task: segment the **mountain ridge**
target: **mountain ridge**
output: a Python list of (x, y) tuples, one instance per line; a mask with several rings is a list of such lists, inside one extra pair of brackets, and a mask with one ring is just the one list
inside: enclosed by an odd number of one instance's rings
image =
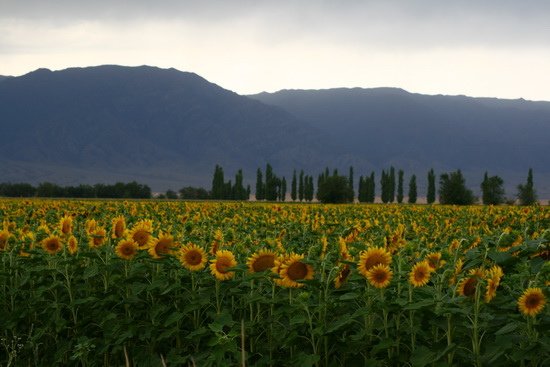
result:
[(317, 90), (291, 90), (242, 96), (207, 80), (195, 73), (145, 66), (132, 67), (103, 65), (95, 67), (73, 68), (56, 71), (38, 69), (22, 76), (3, 79), (0, 85), (0, 134), (5, 140), (0, 147), (0, 167), (5, 181), (54, 182), (62, 184), (89, 183), (139, 180), (158, 191), (190, 185), (209, 187), (215, 164), (223, 165), (228, 180), (240, 168), (244, 169), (246, 183), (254, 187), (256, 169), (270, 162), (276, 173), (290, 178), (293, 168), (316, 176), (326, 166), (346, 171), (353, 164), (356, 177), (393, 166), (404, 169), (406, 176), (416, 173), (420, 191), (425, 184), (424, 176), (430, 167), (438, 173), (458, 169), (465, 171), (468, 185), (476, 191), (484, 171), (503, 176), (507, 185), (508, 196), (513, 196), (515, 185), (524, 182), (529, 166), (534, 168), (536, 185), (542, 197), (550, 197), (550, 175), (546, 147), (550, 134), (550, 102), (417, 94), (398, 88), (341, 88)]

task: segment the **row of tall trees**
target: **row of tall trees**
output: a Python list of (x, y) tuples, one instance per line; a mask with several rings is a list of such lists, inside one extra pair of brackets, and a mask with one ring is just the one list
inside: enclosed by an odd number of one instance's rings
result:
[(247, 185), (246, 190), (243, 185), (243, 174), (242, 169), (239, 169), (235, 176), (234, 185), (231, 180), (225, 181), (223, 168), (216, 164), (212, 184), (212, 188), (210, 193), (210, 197), (215, 200), (248, 200), (250, 196), (251, 190), (249, 185)]
[(264, 179), (262, 171), (259, 167), (257, 170), (256, 187), (255, 198), (259, 201), (263, 200), (274, 201), (284, 201), (286, 196), (287, 190), (287, 182), (285, 177), (280, 178), (274, 173), (271, 165), (267, 163), (265, 171), (265, 181)]
[(45, 197), (68, 198), (151, 198), (151, 191), (150, 187), (133, 181), (129, 183), (101, 184), (89, 185), (83, 184), (76, 186), (62, 186), (48, 182), (41, 183), (36, 186), (26, 183), (0, 183), (0, 196), (9, 197)]

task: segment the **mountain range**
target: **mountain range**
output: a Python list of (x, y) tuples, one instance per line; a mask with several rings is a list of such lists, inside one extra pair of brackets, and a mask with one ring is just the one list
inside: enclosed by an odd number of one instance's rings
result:
[(3, 181), (36, 183), (46, 181), (71, 184), (138, 180), (158, 191), (190, 185), (210, 186), (215, 164), (221, 164), (228, 180), (242, 167), (247, 183), (254, 187), (256, 169), (269, 162), (277, 173), (289, 178), (294, 168), (316, 176), (326, 166), (345, 172), (353, 164), (356, 177), (376, 171), (378, 179), (381, 170), (393, 166), (404, 170), (406, 179), (413, 173), (417, 174), (421, 191), (428, 168), (440, 173), (461, 168), (469, 184), (476, 192), (485, 169), (504, 178), (508, 196), (513, 196), (516, 185), (525, 181), (529, 166), (534, 169), (536, 186), (540, 197), (550, 197), (550, 168), (547, 150), (550, 137), (550, 103), (457, 96), (430, 96), (411, 93), (395, 88), (304, 90), (288, 90), (244, 96), (222, 88), (193, 73), (144, 66), (132, 67), (107, 65), (57, 71), (41, 69), (19, 77), (0, 78), (0, 169)]

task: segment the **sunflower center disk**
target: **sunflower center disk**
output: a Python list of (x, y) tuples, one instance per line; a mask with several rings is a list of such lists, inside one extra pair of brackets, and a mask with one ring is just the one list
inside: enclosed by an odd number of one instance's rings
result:
[(275, 259), (273, 255), (268, 255), (266, 256), (261, 256), (257, 259), (255, 260), (253, 264), (253, 268), (255, 272), (261, 272), (270, 269), (274, 266), (274, 261)]
[(298, 280), (303, 279), (306, 277), (307, 273), (307, 267), (304, 263), (298, 262), (296, 262), (288, 267), (287, 273), (288, 277), (292, 280)]

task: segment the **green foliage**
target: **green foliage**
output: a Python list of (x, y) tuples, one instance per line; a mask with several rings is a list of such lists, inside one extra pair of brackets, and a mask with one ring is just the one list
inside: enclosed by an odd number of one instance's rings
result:
[(0, 183), (0, 196), (9, 197), (45, 197), (68, 198), (151, 198), (151, 189), (146, 185), (139, 184), (134, 181), (129, 183), (118, 182), (112, 185), (103, 184), (87, 185), (83, 184), (76, 186), (61, 186), (53, 183), (47, 182), (40, 183), (36, 188), (27, 183), (18, 183), (14, 184), (8, 183)]
[(528, 172), (527, 183), (518, 185), (518, 192), (517, 196), (519, 200), (519, 205), (533, 205), (537, 203), (537, 198), (536, 191), (534, 187), (533, 178), (533, 173), (531, 167)]
[(257, 201), (260, 201), (265, 199), (264, 186), (262, 172), (260, 168), (257, 169), (256, 187), (255, 196)]
[(168, 190), (167, 190), (165, 194), (167, 199), (178, 199), (178, 194), (174, 191), (170, 189)]
[(417, 199), (417, 192), (416, 175), (413, 174), (410, 179), (409, 184), (408, 198), (408, 202), (412, 204), (416, 203)]
[(205, 200), (210, 198), (210, 194), (206, 189), (199, 187), (194, 187), (188, 186), (179, 190), (179, 195), (181, 199), (200, 200)]
[[(543, 257), (550, 239), (548, 208), (493, 207), (489, 208), (422, 206), (291, 205), (138, 201), (76, 201), (0, 200), (0, 211), (12, 236), (0, 255), (0, 366), (142, 366), (182, 365), (219, 366), (249, 365), (254, 366), (546, 366), (550, 360), (550, 310), (548, 306), (535, 316), (524, 316), (518, 311), (517, 300), (528, 286), (541, 287), (548, 298), (546, 283), (550, 276), (550, 267)], [(129, 227), (143, 218), (153, 219), (153, 234), (171, 233), (208, 250), (218, 230), (223, 234), (224, 249), (234, 252), (238, 263), (232, 280), (216, 281), (207, 267), (194, 273), (182, 267), (175, 254), (156, 259), (143, 249), (131, 260), (119, 259), (114, 250), (118, 241), (109, 237), (100, 248), (87, 247), (86, 219), (107, 223), (118, 214), (124, 215)], [(270, 271), (250, 274), (245, 264), (250, 255), (262, 247), (268, 248), (276, 236), (288, 253), (305, 254), (304, 263), (313, 267), (315, 276), (300, 288), (283, 288), (274, 282), (279, 278)], [(389, 265), (394, 275), (387, 288), (376, 289), (358, 272), (358, 260), (368, 244), (385, 242), (396, 247)], [(73, 233), (81, 246), (73, 256), (65, 249), (52, 256), (36, 245), (46, 236), (38, 227), (43, 223), (53, 232), (58, 231), (59, 218), (64, 213), (75, 213)], [(457, 284), (478, 267), (488, 270), (501, 265), (504, 275), (491, 302), (482, 300), (488, 283), (484, 276), (479, 279), (473, 297), (459, 295)], [(430, 274), (428, 285), (413, 288), (408, 281), (412, 265), (425, 259), (430, 252), (442, 252), (442, 261)], [(340, 288), (335, 287), (334, 280), (347, 265), (351, 272)], [(354, 228), (375, 220), (380, 223), (363, 231)], [(342, 260), (342, 242), (353, 259)], [(22, 235), (23, 228), (36, 234), (32, 241)], [(455, 275), (457, 260), (463, 261), (463, 270)]]
[(297, 197), (297, 183), (296, 170), (294, 170), (293, 173), (291, 184), (291, 197), (292, 201), (296, 201)]
[(439, 200), (441, 204), (466, 205), (470, 205), (474, 203), (475, 199), (472, 191), (466, 188), (465, 180), (460, 170), (449, 174), (445, 173), (440, 176)]
[(399, 170), (398, 172), (398, 176), (397, 195), (397, 201), (398, 203), (402, 203), (404, 198), (403, 187), (404, 174), (403, 170)]
[(299, 175), (298, 194), (298, 198), (300, 202), (304, 200), (305, 187), (304, 184), (304, 172), (305, 171), (301, 170)]
[(318, 197), (321, 202), (326, 203), (345, 203), (350, 201), (350, 197), (352, 197), (351, 192), (352, 191), (349, 185), (349, 179), (345, 176), (333, 175), (323, 179), (318, 189)]
[(436, 191), (435, 180), (436, 179), (435, 174), (433, 169), (429, 169), (431, 170), (428, 173), (428, 177), (427, 198), (427, 204), (431, 204), (435, 202), (436, 195)]
[(484, 177), (481, 187), (482, 193), (482, 198), (483, 204), (490, 205), (499, 205), (505, 202), (505, 192), (503, 186), (504, 181), (498, 176), (493, 176), (489, 177), (486, 171)]

